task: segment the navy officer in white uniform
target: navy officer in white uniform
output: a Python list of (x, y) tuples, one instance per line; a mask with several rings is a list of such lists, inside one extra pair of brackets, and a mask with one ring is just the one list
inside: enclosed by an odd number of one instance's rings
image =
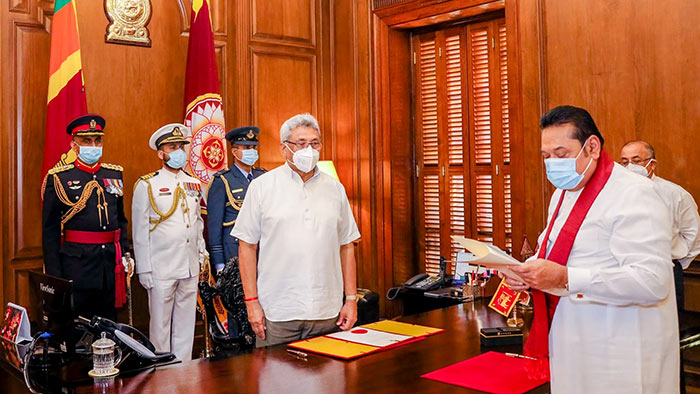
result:
[(197, 283), (202, 262), (207, 254), (204, 239), (200, 204), (202, 197), (201, 181), (183, 171), (187, 158), (184, 148), (188, 141), (189, 129), (181, 124), (175, 123), (161, 127), (151, 137), (149, 143), (164, 165), (160, 170), (140, 177), (135, 186), (132, 207), (133, 234), (136, 269), (140, 282), (148, 292), (150, 317), (149, 336), (157, 350), (172, 352), (182, 361), (191, 360), (196, 315)]

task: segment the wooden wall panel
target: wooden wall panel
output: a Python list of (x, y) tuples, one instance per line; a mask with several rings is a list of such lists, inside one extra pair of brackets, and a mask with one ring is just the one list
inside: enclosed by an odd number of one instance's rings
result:
[(14, 2), (8, 11), (6, 1), (2, 6), (2, 61), (3, 81), (2, 98), (3, 122), (2, 149), (0, 156), (3, 172), (2, 176), (3, 194), (0, 198), (2, 205), (2, 239), (0, 243), (2, 254), (2, 295), (10, 294), (15, 299), (27, 299), (25, 288), (28, 270), (41, 267), (41, 220), (39, 187), (41, 159), (36, 160), (37, 152), (41, 156), (45, 117), (48, 59), (41, 55), (48, 50), (49, 36), (43, 10), (36, 2)]
[(251, 37), (256, 40), (280, 43), (286, 45), (302, 45), (314, 47), (317, 41), (315, 24), (318, 8), (315, 0), (250, 0), (252, 25)]
[[(526, 227), (531, 243), (544, 226), (551, 187), (545, 176), (539, 149), (540, 141), (539, 116), (555, 105), (571, 104), (583, 107), (590, 111), (605, 139), (605, 148), (616, 160), (623, 144), (628, 140), (643, 139), (655, 146), (658, 163), (657, 174), (679, 184), (694, 196), (697, 202), (700, 198), (700, 179), (693, 175), (700, 169), (694, 148), (700, 141), (696, 131), (700, 126), (697, 115), (700, 105), (698, 74), (700, 67), (695, 60), (700, 56), (700, 49), (694, 43), (700, 39), (700, 28), (689, 15), (700, 14), (700, 3), (677, 0), (661, 3), (650, 1), (628, 2), (567, 2), (547, 0), (527, 1), (518, 0), (510, 3), (518, 18), (521, 53), (525, 175)], [(697, 262), (686, 273), (686, 300), (697, 294)], [(697, 302), (687, 301), (686, 308), (697, 309)]]
[[(37, 62), (37, 54), (46, 53), (49, 47), (49, 35), (42, 25), (27, 25), (17, 24), (15, 27), (16, 53), (15, 57), (16, 93), (14, 106), (18, 120), (13, 146), (11, 169), (15, 177), (10, 184), (19, 185), (9, 189), (12, 193), (11, 205), (15, 207), (12, 223), (17, 230), (13, 235), (12, 259), (39, 259), (41, 255), (41, 232), (37, 230), (37, 223), (41, 223), (41, 210), (36, 208), (41, 206), (41, 197), (35, 186), (41, 175), (41, 160), (35, 160), (37, 149), (44, 137), (45, 111), (30, 112), (25, 109), (40, 109), (45, 107), (46, 95), (41, 93), (48, 87), (47, 62)], [(34, 86), (41, 86), (45, 89), (35, 89)]]
[(30, 14), (29, 5), (29, 0), (9, 0), (10, 6), (10, 12)]
[(314, 56), (299, 56), (290, 54), (259, 50), (253, 50), (251, 95), (252, 99), (252, 123), (261, 128), (260, 145), (259, 151), (264, 160), (260, 163), (266, 168), (271, 169), (285, 162), (279, 151), (279, 130), (282, 123), (290, 117), (298, 113), (308, 112), (316, 115), (318, 107), (317, 98), (316, 61)]
[[(700, 28), (689, 15), (700, 15), (700, 3), (677, 0), (660, 3), (649, 0), (634, 2), (571, 2), (540, 0), (536, 2), (520, 1), (523, 44), (523, 69), (532, 70), (539, 58), (539, 76), (532, 72), (523, 76), (523, 98), (534, 104), (538, 95), (541, 99), (540, 114), (553, 106), (567, 104), (582, 106), (590, 111), (605, 139), (605, 148), (614, 158), (618, 158), (621, 146), (631, 139), (644, 139), (656, 147), (659, 175), (683, 186), (698, 200), (700, 196), (700, 179), (694, 175), (700, 167), (696, 159), (695, 146), (700, 140), (697, 134), (700, 124), (697, 114), (700, 109), (700, 82), (697, 78), (700, 66), (696, 60), (700, 55), (700, 48), (695, 44), (700, 38)], [(525, 129), (538, 133), (535, 115), (525, 120)], [(530, 157), (538, 157), (539, 146), (532, 145), (528, 148)], [(537, 40), (532, 36), (539, 28), (541, 36)], [(529, 59), (524, 55), (527, 48)]]
[(412, 60), (409, 32), (391, 29), (389, 36), (389, 67), (393, 71), (389, 81), (390, 100), (392, 106), (390, 140), (385, 142), (391, 146), (391, 207), (393, 220), (391, 229), (392, 239), (392, 258), (391, 275), (394, 284), (403, 282), (423, 270), (422, 264), (418, 262), (415, 239), (414, 204), (412, 197), (415, 191), (414, 152), (413, 145), (414, 141), (412, 117), (406, 115), (412, 113), (412, 102), (411, 98), (412, 84)]
[(515, 34), (514, 41), (518, 43), (518, 64), (521, 71), (521, 79), (513, 81), (512, 85), (518, 85), (522, 102), (522, 117), (520, 122), (513, 122), (514, 127), (520, 127), (523, 150), (521, 169), (524, 194), (522, 197), (523, 205), (522, 223), (514, 222), (514, 226), (521, 226), (522, 230), (528, 237), (529, 242), (534, 249), (538, 235), (542, 230), (547, 217), (548, 197), (546, 186), (548, 182), (545, 177), (543, 161), (539, 152), (541, 143), (539, 121), (547, 106), (545, 69), (542, 61), (544, 55), (541, 50), (544, 39), (543, 24), (541, 16), (541, 0), (534, 1), (511, 1), (506, 3), (507, 18), (517, 19), (518, 29), (509, 33)]
[(359, 286), (380, 292), (376, 260), (373, 256), (374, 235), (377, 229), (372, 226), (372, 216), (370, 204), (370, 156), (373, 150), (370, 140), (369, 73), (368, 63), (369, 55), (369, 3), (361, 1), (330, 2), (333, 29), (332, 54), (331, 111), (333, 134), (332, 146), (326, 148), (326, 157), (333, 160), (341, 180), (349, 197), (362, 238), (357, 253)]

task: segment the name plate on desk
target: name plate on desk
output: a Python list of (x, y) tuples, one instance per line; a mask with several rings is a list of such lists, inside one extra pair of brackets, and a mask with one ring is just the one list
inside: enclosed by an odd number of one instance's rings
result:
[(521, 330), (517, 328), (503, 327), (497, 327), (495, 328), (484, 328), (480, 329), (480, 342), (482, 346), (494, 346), (517, 345), (522, 345), (523, 341), (523, 334)]

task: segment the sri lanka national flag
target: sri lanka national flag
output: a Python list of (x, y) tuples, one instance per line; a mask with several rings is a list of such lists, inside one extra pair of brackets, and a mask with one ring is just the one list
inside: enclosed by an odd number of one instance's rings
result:
[(75, 153), (71, 150), (69, 145), (71, 138), (66, 132), (66, 127), (71, 120), (87, 112), (86, 98), (83, 79), (80, 46), (77, 22), (76, 0), (56, 0), (52, 23), (49, 68), (49, 78), (47, 114), (44, 155), (42, 169), (42, 178), (53, 166), (69, 164), (75, 160)]
[(213, 173), (223, 169), (227, 166), (227, 151), (225, 141), (225, 122), (220, 91), (210, 13), (209, 0), (193, 0), (192, 7), (185, 85), (185, 125), (189, 127), (192, 133), (191, 141), (189, 145), (188, 166), (192, 174), (201, 180), (203, 185), (208, 185)]

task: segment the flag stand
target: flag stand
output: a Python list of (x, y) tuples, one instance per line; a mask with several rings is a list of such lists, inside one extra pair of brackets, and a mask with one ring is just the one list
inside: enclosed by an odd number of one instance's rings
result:
[(205, 314), (202, 314), (204, 322), (204, 338), (205, 344), (204, 348), (200, 354), (200, 358), (209, 358), (213, 356), (213, 349), (211, 344), (211, 340), (209, 332), (209, 324)]

